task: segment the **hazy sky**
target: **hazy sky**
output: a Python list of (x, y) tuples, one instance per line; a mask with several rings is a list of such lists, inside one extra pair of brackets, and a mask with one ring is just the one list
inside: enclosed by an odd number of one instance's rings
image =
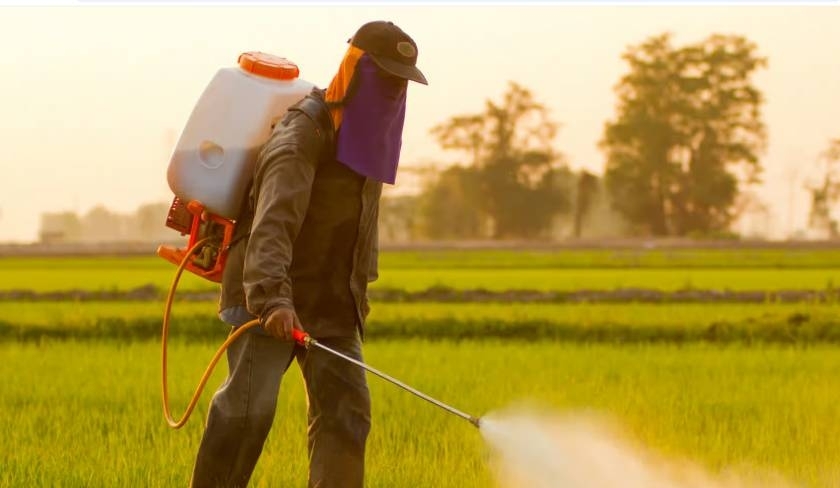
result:
[(764, 113), (769, 130), (769, 148), (762, 161), (765, 169), (760, 195), (773, 211), (769, 232), (778, 237), (805, 224), (808, 206), (804, 183), (829, 139), (840, 135), (840, 6), (475, 6), (400, 6), (296, 7), (278, 5), (266, 7), (203, 6), (189, 7), (0, 7), (0, 237), (0, 241), (35, 241), (41, 212), (71, 210), (83, 214), (99, 203), (127, 213), (144, 203), (171, 199), (164, 175), (174, 140), (207, 82), (219, 68), (234, 65), (240, 51), (259, 50), (288, 57), (300, 66), (302, 77), (322, 87), (329, 82), (354, 31), (367, 20), (394, 20), (419, 43), (419, 66), (431, 82), (430, 86), (410, 85), (402, 161), (404, 167), (456, 156), (440, 152), (427, 129), (452, 115), (480, 111), (486, 98), (499, 98), (510, 79), (529, 87), (562, 125), (556, 144), (574, 167), (603, 172), (604, 156), (596, 147), (606, 120), (614, 116), (615, 98), (611, 89), (627, 69), (619, 57), (626, 47), (667, 30), (674, 33), (676, 44), (695, 42), (714, 32), (745, 35), (756, 43), (770, 65), (754, 78), (767, 97)]

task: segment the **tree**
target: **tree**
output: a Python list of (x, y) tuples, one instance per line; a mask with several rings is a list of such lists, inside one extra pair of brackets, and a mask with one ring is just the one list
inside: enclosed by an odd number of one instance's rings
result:
[(573, 232), (575, 238), (580, 238), (582, 234), (582, 226), (584, 217), (588, 214), (592, 206), (595, 195), (598, 189), (598, 177), (584, 170), (579, 173), (577, 184), (574, 213), (574, 228)]
[(82, 219), (82, 223), (84, 234), (81, 239), (82, 241), (93, 242), (104, 242), (120, 240), (123, 233), (123, 220), (120, 215), (113, 212), (103, 205), (99, 204), (89, 210)]
[(390, 194), (384, 191), (380, 200), (379, 215), (379, 224), (378, 229), (380, 242), (393, 243), (411, 241), (415, 236), (418, 225), (417, 220), (418, 196), (410, 194)]
[(434, 239), (474, 239), (482, 236), (486, 233), (481, 213), (476, 210), (476, 203), (479, 199), (479, 186), (475, 169), (456, 165), (445, 170), (436, 177), (428, 182), (425, 189), (420, 198), (420, 210), (421, 216), (420, 231), (426, 237)]
[[(526, 238), (538, 236), (549, 228), (552, 218), (556, 213), (567, 210), (569, 205), (567, 194), (564, 190), (570, 173), (566, 169), (561, 156), (551, 147), (558, 126), (549, 119), (547, 108), (535, 101), (530, 91), (512, 81), (500, 104), (487, 100), (483, 113), (454, 117), (431, 129), (444, 149), (465, 152), (471, 160), (470, 164), (443, 173), (435, 185), (429, 189), (431, 193), (445, 193), (452, 199), (456, 193), (466, 207), (460, 210), (475, 213), (478, 217), (465, 231), (476, 231), (484, 217), (490, 220), (493, 238)], [(429, 202), (426, 209), (430, 211), (448, 213), (455, 211), (453, 207), (443, 207), (441, 203)]]
[(605, 176), (608, 190), (618, 211), (643, 234), (672, 235), (708, 234), (726, 230), (735, 216), (733, 205), (740, 190), (740, 183), (757, 183), (760, 170), (758, 155), (766, 145), (766, 134), (760, 111), (764, 96), (752, 85), (751, 76), (756, 69), (766, 66), (766, 59), (756, 56), (756, 45), (739, 36), (713, 35), (697, 44), (674, 49), (669, 34), (662, 34), (628, 49), (623, 56), (631, 69), (614, 88), (618, 96), (617, 119), (607, 123), (601, 145), (607, 156)]
[(819, 156), (824, 164), (822, 180), (819, 184), (809, 187), (811, 194), (811, 207), (809, 217), (809, 226), (818, 231), (823, 232), (829, 237), (833, 238), (838, 236), (838, 224), (832, 213), (832, 208), (840, 199), (840, 178), (838, 164), (840, 160), (840, 138), (829, 141), (829, 147)]
[(66, 212), (41, 213), (39, 236), (40, 241), (46, 243), (73, 242), (77, 242), (81, 239), (83, 232), (83, 227), (81, 221), (75, 212), (65, 211)]

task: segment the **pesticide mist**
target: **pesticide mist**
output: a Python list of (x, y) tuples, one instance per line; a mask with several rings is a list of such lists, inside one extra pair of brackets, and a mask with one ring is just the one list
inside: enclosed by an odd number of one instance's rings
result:
[(490, 414), (481, 420), (481, 432), (492, 451), (493, 467), (502, 487), (508, 488), (789, 488), (793, 486), (770, 474), (760, 477), (731, 474), (724, 476), (707, 473), (692, 463), (667, 460), (625, 440), (605, 420), (584, 414), (557, 416), (541, 412), (518, 410)]

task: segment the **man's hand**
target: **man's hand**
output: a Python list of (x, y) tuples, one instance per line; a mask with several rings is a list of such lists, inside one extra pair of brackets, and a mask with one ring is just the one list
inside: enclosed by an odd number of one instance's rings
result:
[(292, 329), (296, 328), (300, 330), (304, 330), (293, 308), (287, 307), (281, 307), (272, 311), (264, 323), (263, 327), (272, 336), (284, 341), (293, 341)]

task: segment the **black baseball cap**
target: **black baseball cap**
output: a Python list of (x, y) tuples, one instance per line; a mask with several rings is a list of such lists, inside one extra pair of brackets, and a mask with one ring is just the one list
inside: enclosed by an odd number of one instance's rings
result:
[(427, 85), (429, 85), (424, 75), (416, 66), (418, 50), (414, 40), (393, 23), (384, 21), (373, 21), (363, 25), (348, 42), (366, 52), (381, 69), (395, 76)]

